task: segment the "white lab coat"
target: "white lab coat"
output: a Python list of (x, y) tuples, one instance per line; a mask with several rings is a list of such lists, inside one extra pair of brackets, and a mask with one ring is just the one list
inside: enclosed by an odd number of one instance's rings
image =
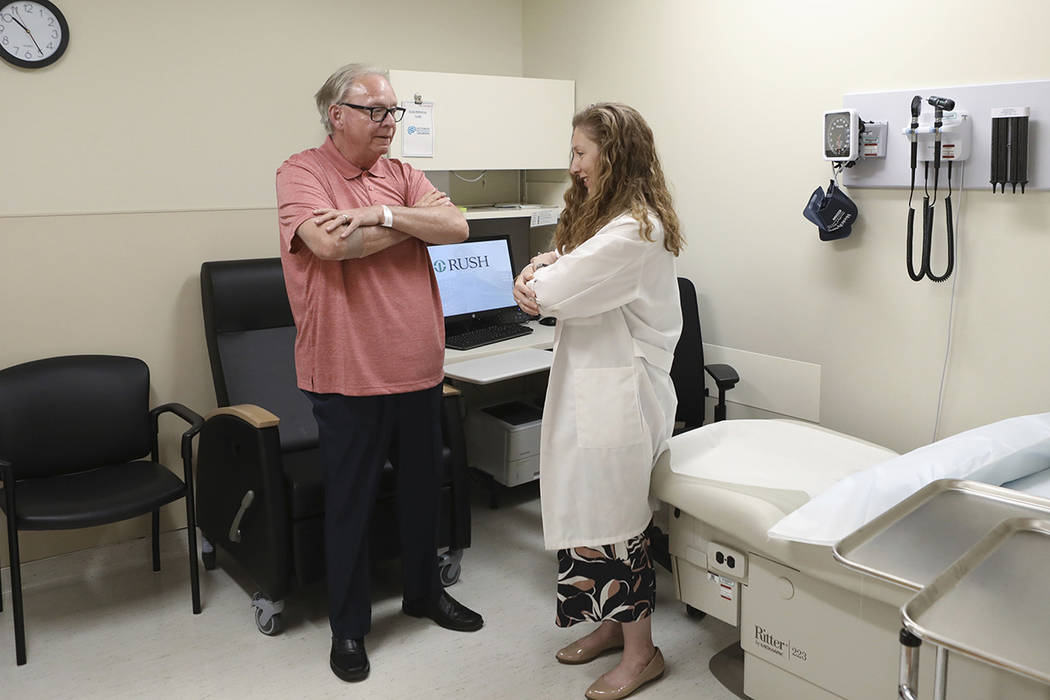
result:
[(536, 273), (532, 283), (541, 314), (557, 317), (554, 351), (541, 428), (540, 485), (545, 545), (547, 549), (603, 545), (624, 541), (641, 533), (650, 521), (649, 483), (652, 468), (672, 433), (677, 399), (669, 373), (682, 322), (674, 256), (663, 246), (663, 228), (654, 216), (653, 242), (642, 239), (638, 222), (627, 213), (614, 219), (582, 245)]

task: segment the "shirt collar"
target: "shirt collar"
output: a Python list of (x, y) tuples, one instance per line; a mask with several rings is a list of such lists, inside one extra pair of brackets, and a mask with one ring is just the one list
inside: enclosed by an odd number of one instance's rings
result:
[(356, 178), (367, 172), (374, 177), (385, 177), (384, 158), (379, 158), (369, 169), (363, 169), (350, 162), (338, 149), (329, 135), (320, 149), (321, 153), (331, 162), (337, 171), (347, 180)]

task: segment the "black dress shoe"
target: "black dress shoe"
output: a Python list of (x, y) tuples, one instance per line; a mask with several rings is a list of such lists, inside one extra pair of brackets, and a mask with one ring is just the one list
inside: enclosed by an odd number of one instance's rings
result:
[(481, 629), (484, 623), (481, 615), (471, 610), (458, 602), (446, 593), (442, 591), (437, 599), (433, 602), (421, 604), (404, 602), (402, 607), (405, 614), (415, 617), (426, 617), (432, 620), (440, 626), (447, 629), (469, 632)]
[(345, 681), (352, 682), (364, 680), (369, 675), (370, 667), (364, 644), (363, 639), (340, 639), (333, 636), (330, 657), (330, 666), (335, 675)]

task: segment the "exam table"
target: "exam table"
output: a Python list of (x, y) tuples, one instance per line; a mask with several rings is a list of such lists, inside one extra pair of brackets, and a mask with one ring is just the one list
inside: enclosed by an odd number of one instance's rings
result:
[[(744, 656), (744, 693), (756, 700), (782, 698), (823, 700), (846, 698), (861, 700), (897, 697), (900, 662), (901, 609), (922, 587), (953, 561), (934, 538), (910, 543), (918, 560), (928, 557), (928, 577), (909, 586), (845, 566), (834, 556), (833, 544), (770, 537), (769, 531), (786, 518), (797, 514), (840, 485), (872, 473), (899, 457), (893, 451), (814, 425), (784, 420), (720, 422), (674, 437), (653, 471), (652, 495), (668, 505), (669, 545), (677, 597), (682, 601), (739, 628)], [(1050, 698), (1050, 689), (1035, 680), (997, 669), (965, 656), (954, 656), (946, 671), (952, 698)], [(916, 671), (922, 698), (932, 698), (936, 660), (925, 653)]]

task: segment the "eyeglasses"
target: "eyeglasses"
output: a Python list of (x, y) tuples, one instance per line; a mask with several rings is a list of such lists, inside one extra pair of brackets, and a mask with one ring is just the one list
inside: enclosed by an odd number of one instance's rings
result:
[(349, 107), (355, 109), (368, 111), (372, 121), (376, 122), (380, 122), (384, 121), (387, 115), (391, 115), (395, 122), (400, 122), (405, 114), (406, 109), (402, 107), (392, 107), (388, 108), (381, 106), (366, 106), (340, 102), (339, 105)]

